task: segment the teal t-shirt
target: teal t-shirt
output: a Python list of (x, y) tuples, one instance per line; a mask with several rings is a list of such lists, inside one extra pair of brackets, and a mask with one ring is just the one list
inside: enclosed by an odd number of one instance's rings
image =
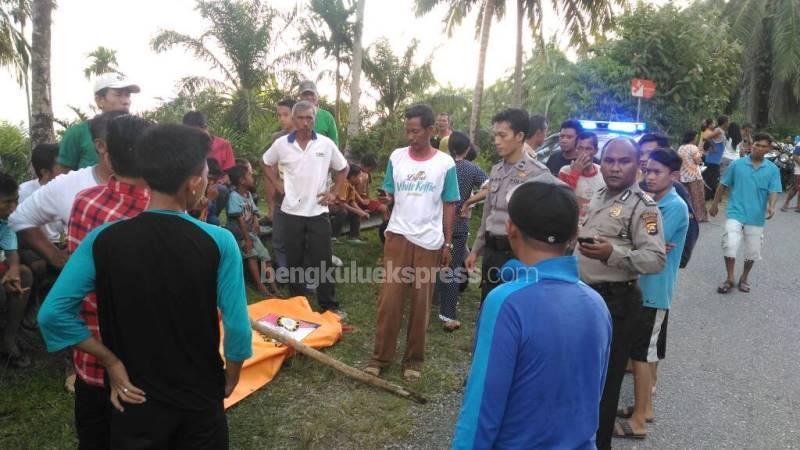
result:
[(676, 245), (667, 255), (666, 265), (659, 273), (643, 275), (640, 278), (640, 288), (642, 292), (643, 305), (650, 308), (670, 309), (675, 284), (677, 279), (680, 262), (684, 247), (689, 224), (689, 216), (688, 207), (677, 193), (674, 188), (656, 203), (662, 215), (663, 230), (665, 241)]
[(97, 164), (98, 155), (93, 140), (88, 121), (73, 126), (66, 130), (59, 144), (58, 164), (76, 170)]
[(315, 118), (315, 124), (314, 131), (329, 138), (339, 147), (338, 131), (335, 120), (332, 114), (326, 110), (319, 108)]
[(730, 190), (728, 201), (727, 218), (735, 220), (745, 225), (761, 226), (765, 225), (766, 208), (769, 193), (778, 193), (782, 191), (780, 171), (776, 165), (770, 161), (764, 159), (758, 168), (754, 167), (750, 155), (733, 162), (723, 174), (720, 182)]

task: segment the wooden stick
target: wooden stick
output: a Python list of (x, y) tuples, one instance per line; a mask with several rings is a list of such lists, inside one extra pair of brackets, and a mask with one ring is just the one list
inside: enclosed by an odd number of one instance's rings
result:
[(382, 389), (399, 396), (424, 405), (428, 400), (421, 395), (405, 388), (369, 374), (361, 370), (356, 369), (333, 358), (292, 338), (287, 334), (263, 324), (251, 320), (251, 324), (252, 328), (267, 337), (275, 340), (294, 349), (299, 352), (320, 363), (331, 367), (347, 376), (356, 380)]

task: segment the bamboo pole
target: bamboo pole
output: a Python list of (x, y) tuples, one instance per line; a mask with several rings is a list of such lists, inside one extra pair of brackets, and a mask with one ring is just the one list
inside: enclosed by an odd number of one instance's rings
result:
[(316, 361), (324, 365), (331, 367), (345, 375), (360, 382), (382, 389), (401, 397), (411, 400), (420, 404), (427, 404), (427, 399), (417, 393), (395, 384), (352, 367), (298, 341), (292, 338), (287, 334), (283, 333), (263, 324), (251, 320), (251, 327), (263, 335), (290, 347)]

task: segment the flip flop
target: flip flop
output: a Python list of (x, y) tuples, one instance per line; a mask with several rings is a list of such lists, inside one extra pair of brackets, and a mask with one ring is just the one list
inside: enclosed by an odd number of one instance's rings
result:
[(381, 373), (381, 368), (373, 366), (371, 366), (364, 369), (364, 372), (370, 375), (377, 377), (379, 377)]
[[(647, 437), (647, 433), (639, 434), (635, 433), (630, 426), (627, 420), (622, 421), (617, 421), (614, 428), (613, 437), (617, 438), (630, 439), (642, 440)], [(619, 425), (622, 430), (623, 434), (619, 434), (617, 425)]]
[(409, 383), (413, 383), (419, 381), (421, 377), (421, 373), (419, 371), (411, 369), (405, 369), (403, 373), (403, 377), (405, 381)]
[[(628, 407), (618, 408), (616, 415), (618, 418), (623, 418), (627, 419), (632, 417), (634, 408), (633, 406), (626, 406)], [(647, 418), (645, 423), (654, 423), (656, 419), (652, 418)]]
[(751, 288), (748, 282), (744, 281), (740, 281), (738, 285), (739, 292), (740, 291), (744, 293), (749, 293), (751, 289)]
[(733, 283), (728, 281), (726, 281), (717, 288), (717, 292), (721, 294), (725, 294), (729, 293), (731, 288), (733, 287)]

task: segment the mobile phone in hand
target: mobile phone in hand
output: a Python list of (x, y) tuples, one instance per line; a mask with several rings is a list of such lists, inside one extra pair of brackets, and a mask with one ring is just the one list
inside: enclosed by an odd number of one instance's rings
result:
[(387, 192), (383, 189), (379, 188), (378, 190), (377, 188), (378, 195), (382, 197), (386, 197), (387, 196)]
[(594, 244), (596, 243), (594, 239), (590, 237), (580, 237), (576, 240), (581, 244)]

